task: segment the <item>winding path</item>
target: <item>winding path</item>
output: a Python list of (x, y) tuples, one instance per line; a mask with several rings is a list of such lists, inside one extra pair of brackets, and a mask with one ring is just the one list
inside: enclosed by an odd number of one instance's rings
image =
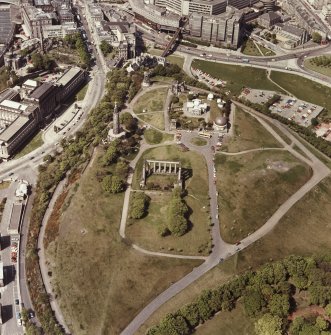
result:
[[(294, 136), (281, 123), (255, 111), (239, 103), (234, 103), (252, 115), (283, 145), (283, 148), (277, 148), (277, 150), (286, 150), (299, 159), (307, 164), (312, 168), (313, 174), (310, 180), (281, 205), (278, 209), (267, 221), (262, 227), (246, 238), (242, 240), (240, 246), (229, 244), (223, 241), (221, 237), (219, 228), (217, 204), (216, 189), (213, 178), (213, 164), (208, 164), (210, 208), (212, 218), (214, 223), (212, 231), (212, 235), (214, 247), (211, 254), (207, 257), (206, 261), (180, 280), (172, 285), (158, 296), (142, 310), (138, 314), (123, 331), (121, 335), (133, 335), (148, 319), (155, 311), (165, 303), (187, 287), (214, 267), (221, 261), (228, 258), (252, 244), (273, 230), (283, 216), (287, 213), (290, 208), (310, 191), (315, 186), (322, 180), (330, 174), (330, 170), (318, 159)], [(209, 146), (201, 147), (196, 147), (190, 143), (191, 137), (197, 135), (193, 133), (182, 133), (182, 141), (189, 149), (199, 151), (205, 158), (207, 162), (212, 162), (210, 146), (215, 140), (214, 136), (211, 140)], [(266, 121), (267, 120), (275, 126), (283, 133), (292, 140), (292, 144), (287, 144), (282, 138)], [(292, 148), (294, 144), (308, 157), (308, 159)], [(125, 221), (122, 216), (123, 222), (122, 231), (125, 235)], [(252, 151), (263, 150), (263, 149), (252, 149), (254, 150)]]

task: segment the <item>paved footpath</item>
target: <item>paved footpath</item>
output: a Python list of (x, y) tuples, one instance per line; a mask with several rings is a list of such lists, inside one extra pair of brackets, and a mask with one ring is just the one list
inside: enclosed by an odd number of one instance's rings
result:
[[(120, 335), (133, 335), (149, 318), (155, 311), (172, 298), (217, 265), (221, 261), (228, 258), (252, 244), (273, 230), (283, 216), (287, 213), (290, 208), (303, 197), (322, 180), (330, 174), (330, 170), (318, 159), (279, 122), (261, 114), (241, 104), (235, 103), (256, 118), (283, 146), (287, 150), (296, 157), (312, 167), (313, 174), (312, 178), (280, 206), (276, 212), (272, 215), (262, 227), (246, 238), (242, 240), (240, 246), (232, 245), (223, 241), (220, 235), (217, 205), (217, 192), (213, 177), (213, 173), (212, 154), (209, 146), (215, 141), (214, 137), (210, 142), (208, 146), (202, 147), (196, 147), (189, 142), (197, 134), (193, 133), (182, 133), (182, 142), (192, 150), (197, 151), (205, 157), (208, 166), (209, 184), (210, 207), (212, 220), (214, 224), (212, 231), (213, 242), (214, 246), (212, 252), (205, 262), (196, 268), (180, 280), (172, 285), (158, 296), (142, 310), (138, 314), (123, 331)], [(274, 130), (266, 121), (270, 122), (285, 134), (292, 141), (291, 145), (287, 144)], [(298, 146), (308, 158), (305, 157), (293, 149), (293, 145)]]

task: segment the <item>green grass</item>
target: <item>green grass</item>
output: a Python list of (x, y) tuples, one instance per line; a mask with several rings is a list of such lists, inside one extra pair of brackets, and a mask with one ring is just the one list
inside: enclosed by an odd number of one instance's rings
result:
[(252, 319), (247, 316), (241, 303), (238, 303), (236, 308), (232, 312), (224, 311), (219, 313), (210, 320), (209, 320), (199, 327), (194, 334), (199, 335), (218, 335), (222, 334), (227, 335), (255, 335), (254, 327), (254, 323)]
[(161, 130), (164, 130), (164, 113), (162, 112), (152, 112), (154, 113), (139, 114), (139, 118), (143, 121)]
[(244, 55), (255, 56), (262, 56), (262, 55), (259, 50), (256, 46), (254, 42), (250, 39), (249, 38), (246, 42), (244, 47), (243, 48), (242, 52)]
[(76, 101), (82, 101), (85, 97), (86, 93), (88, 89), (89, 84), (88, 83), (84, 85), (81, 89), (76, 95)]
[(68, 207), (60, 217), (60, 225), (59, 234), (56, 240), (56, 246), (53, 241), (47, 249), (48, 261), (55, 266), (52, 270), (52, 281), (61, 306), (61, 310), (72, 333), (81, 335), (98, 334), (119, 334), (129, 322), (149, 301), (187, 273), (201, 262), (193, 261), (159, 258), (144, 255), (135, 251), (130, 245), (128, 241), (120, 238), (118, 231), (123, 203), (123, 194), (113, 195), (107, 195), (102, 191), (100, 183), (97, 178), (102, 169), (100, 160), (96, 158), (92, 166), (87, 169), (79, 182), (79, 186), (72, 198)]
[(271, 120), (266, 120), (264, 119), (265, 122), (269, 124), (268, 125), (285, 141), (285, 143), (290, 144), (292, 143), (291, 139), (286, 136), (278, 127), (273, 124)]
[(288, 152), (276, 151), (263, 151), (234, 156), (221, 157), (221, 162), (217, 156), (216, 163), (219, 198), (218, 196), (221, 234), (224, 240), (233, 243), (243, 238), (252, 233), (260, 227), (268, 220), (281, 204), (287, 200), (294, 193), (310, 178), (311, 174), (310, 168), (299, 161)]
[[(214, 288), (236, 275), (250, 269), (254, 269), (267, 262), (280, 259), (292, 254), (307, 256), (314, 254), (320, 254), (329, 253), (331, 242), (331, 226), (330, 222), (331, 212), (331, 177), (328, 177), (308, 193), (290, 209), (287, 213), (280, 221), (273, 231), (252, 245), (211, 270), (160, 308), (141, 328), (136, 334), (143, 335), (148, 327), (156, 324), (168, 313), (173, 312), (185, 304), (193, 301), (196, 297), (200, 295), (203, 289)], [(220, 329), (224, 331), (214, 334), (231, 334), (232, 329), (235, 330), (238, 323), (239, 331), (233, 334), (244, 334), (241, 327), (242, 323), (246, 324), (250, 321), (245, 322), (246, 317), (239, 304), (239, 310), (235, 309), (224, 317), (217, 316), (197, 329), (197, 334), (213, 334), (212, 331)], [(249, 332), (249, 327), (246, 335), (255, 334)], [(232, 322), (232, 326), (228, 321), (229, 317)]]
[(157, 88), (147, 92), (140, 97), (135, 104), (133, 109), (136, 114), (140, 114), (143, 113), (144, 108), (145, 109), (149, 112), (154, 112), (161, 111), (163, 110), (168, 90), (167, 88)]
[(208, 142), (204, 139), (197, 137), (193, 138), (192, 137), (191, 143), (197, 146), (205, 146)]
[[(142, 166), (144, 159), (154, 159), (174, 161), (180, 161), (183, 169), (189, 172), (189, 179), (185, 180), (184, 185), (187, 193), (185, 200), (190, 210), (189, 220), (191, 223), (191, 229), (186, 234), (179, 238), (171, 236), (161, 237), (158, 232), (159, 227), (166, 223), (167, 217), (167, 207), (170, 197), (170, 192), (150, 192), (151, 201), (148, 215), (144, 219), (138, 220), (131, 220), (132, 225), (128, 227), (126, 233), (129, 239), (146, 248), (152, 250), (196, 255), (200, 249), (205, 254), (208, 250), (208, 244), (210, 236), (209, 229), (209, 217), (208, 182), (206, 164), (203, 158), (199, 154), (190, 151), (186, 152), (181, 152), (175, 144), (171, 146), (164, 146), (147, 150), (138, 161), (134, 174), (132, 186), (135, 189), (139, 189), (139, 183), (142, 171)], [(167, 176), (156, 176), (158, 179), (167, 178)], [(147, 178), (147, 183), (152, 179)]]
[[(169, 63), (173, 64), (177, 64), (179, 67), (183, 68), (184, 60), (184, 58), (180, 56), (174, 55), (170, 55), (166, 57), (166, 59)], [(148, 52), (153, 55), (157, 55), (158, 56), (162, 55), (163, 51), (164, 50), (154, 49), (150, 49)]]
[(227, 81), (226, 88), (230, 90), (234, 95), (239, 95), (243, 87), (249, 87), (255, 89), (261, 89), (268, 90), (279, 91), (279, 87), (278, 87), (268, 80), (267, 75), (267, 71), (263, 69), (255, 68), (247, 66), (242, 66), (225, 64), (217, 63), (201, 60), (195, 60), (192, 62), (192, 66), (212, 75), (213, 77), (221, 79)]
[[(310, 58), (306, 59), (304, 62), (304, 66), (309, 69), (316, 72), (320, 73), (327, 76), (331, 77), (331, 66), (321, 66), (314, 64), (313, 59), (319, 57), (314, 57), (315, 58)], [(331, 58), (331, 56), (327, 57), (330, 58)], [(323, 56), (326, 57), (328, 56)]]
[(331, 88), (313, 81), (294, 74), (282, 73), (283, 72), (271, 71), (271, 79), (298, 98), (311, 103), (325, 107), (329, 111), (328, 115), (331, 116)]
[(19, 158), (24, 156), (43, 145), (42, 134), (42, 133), (40, 130), (19, 152), (15, 155), (15, 158)]
[(233, 136), (228, 142), (224, 142), (223, 151), (233, 152), (237, 152), (264, 147), (275, 148), (281, 147), (281, 145), (254, 117), (240, 109), (236, 107), (235, 114), (234, 126), (233, 132)]
[(147, 143), (150, 144), (159, 144), (166, 141), (170, 141), (173, 140), (173, 135), (160, 132), (152, 128), (145, 130), (144, 135), (144, 137)]

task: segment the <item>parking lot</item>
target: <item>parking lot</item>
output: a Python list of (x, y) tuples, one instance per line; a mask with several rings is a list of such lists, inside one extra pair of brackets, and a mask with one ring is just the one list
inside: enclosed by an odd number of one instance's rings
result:
[[(311, 120), (317, 117), (321, 113), (324, 108), (320, 106), (312, 104), (302, 100), (296, 99), (296, 98), (284, 95), (281, 95), (281, 99), (270, 107), (270, 111), (275, 114), (281, 115), (285, 118), (289, 119), (302, 126), (307, 127), (311, 125)], [(254, 103), (264, 104), (277, 93), (272, 91), (249, 89), (245, 88), (240, 96)]]

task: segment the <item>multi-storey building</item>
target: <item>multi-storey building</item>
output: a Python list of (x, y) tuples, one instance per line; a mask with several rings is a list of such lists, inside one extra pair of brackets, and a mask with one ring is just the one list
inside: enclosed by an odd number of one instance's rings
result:
[(189, 25), (190, 29), (190, 33), (192, 36), (201, 38), (201, 40), (210, 42), (215, 45), (228, 47), (231, 48), (237, 48), (240, 44), (242, 40), (243, 36), (243, 21), (244, 13), (240, 11), (236, 11), (228, 8), (227, 12), (221, 15), (215, 17), (213, 16), (204, 16), (197, 14), (192, 14)]
[(24, 99), (22, 102), (18, 91), (13, 89), (8, 89), (0, 93), (0, 158), (7, 159), (15, 153), (38, 129), (42, 125), (53, 115), (57, 105), (63, 103), (71, 96), (82, 86), (86, 79), (87, 73), (79, 68), (74, 67), (65, 72), (61, 78), (56, 83), (45, 83), (38, 85), (35, 81), (31, 80), (26, 81), (22, 86), (21, 92)]

